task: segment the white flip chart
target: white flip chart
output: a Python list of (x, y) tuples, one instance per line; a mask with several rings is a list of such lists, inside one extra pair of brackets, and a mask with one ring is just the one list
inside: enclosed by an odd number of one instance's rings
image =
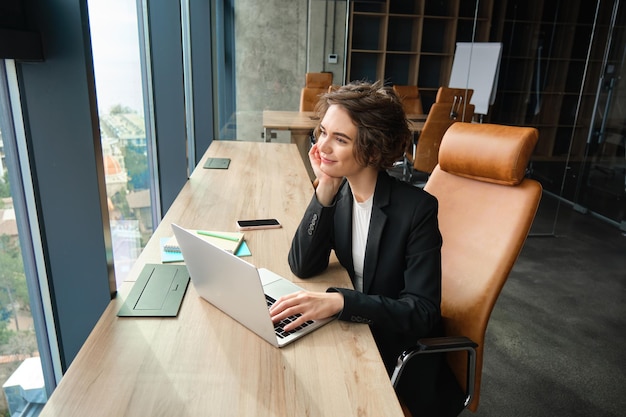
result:
[(456, 88), (467, 88), (475, 90), (470, 103), (475, 104), (475, 113), (485, 115), (488, 113), (489, 107), (495, 100), (502, 44), (489, 42), (471, 43), (457, 42), (456, 48), (449, 85), (449, 87)]

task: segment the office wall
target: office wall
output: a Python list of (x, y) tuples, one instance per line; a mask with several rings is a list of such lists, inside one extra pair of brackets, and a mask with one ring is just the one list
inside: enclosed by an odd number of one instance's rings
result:
[(307, 2), (303, 0), (292, 1), (278, 0), (269, 0), (260, 2), (255, 0), (235, 0), (235, 52), (236, 74), (236, 114), (233, 121), (237, 123), (237, 140), (261, 140), (262, 128), (261, 111), (265, 109), (298, 109), (299, 94), (306, 63), (306, 30)]
[(307, 2), (303, 0), (292, 1), (274, 0), (259, 2), (255, 0), (237, 0), (235, 10), (236, 66), (237, 90), (237, 111), (247, 111), (261, 109), (280, 109), (297, 108), (299, 91), (302, 86), (306, 62), (306, 42)]
[[(333, 72), (333, 83), (339, 85), (343, 84), (345, 67), (344, 67), (347, 44), (346, 40), (347, 12), (347, 1), (337, 1), (333, 0), (325, 1), (314, 0), (309, 2), (309, 27), (307, 43), (307, 72)], [(336, 54), (338, 63), (331, 63), (328, 59), (328, 54)]]

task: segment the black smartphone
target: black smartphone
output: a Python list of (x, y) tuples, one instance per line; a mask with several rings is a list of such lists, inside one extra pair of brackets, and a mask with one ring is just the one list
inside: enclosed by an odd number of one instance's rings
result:
[(238, 220), (237, 223), (239, 230), (247, 230), (266, 229), (279, 228), (282, 226), (277, 219), (255, 219), (253, 220)]

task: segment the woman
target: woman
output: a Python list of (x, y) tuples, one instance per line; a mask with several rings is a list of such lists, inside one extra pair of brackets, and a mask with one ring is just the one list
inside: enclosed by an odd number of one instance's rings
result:
[(270, 310), (274, 322), (298, 313), (302, 316), (285, 329), (289, 330), (308, 320), (337, 316), (339, 320), (369, 324), (388, 372), (392, 371), (398, 356), (420, 338), (436, 335), (440, 320), (441, 276), (441, 238), (438, 227), (436, 199), (425, 191), (390, 177), (385, 170), (399, 160), (410, 142), (411, 134), (400, 100), (391, 89), (380, 85), (360, 82), (347, 85), (322, 96), (316, 108), (321, 121), (315, 132), (316, 142), (308, 154), (317, 179), (315, 193), (295, 234), (288, 258), (293, 273), (303, 279), (322, 273), (327, 267), (332, 249), (352, 280), (355, 289), (330, 288), (324, 293), (303, 291), (280, 298)]

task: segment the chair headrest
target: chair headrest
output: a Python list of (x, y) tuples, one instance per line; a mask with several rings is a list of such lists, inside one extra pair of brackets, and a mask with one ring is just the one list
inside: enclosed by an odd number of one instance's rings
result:
[(306, 87), (313, 88), (326, 88), (332, 84), (333, 73), (329, 72), (322, 73), (306, 73)]
[(439, 165), (440, 169), (452, 174), (485, 182), (509, 185), (517, 185), (523, 180), (528, 162), (538, 138), (538, 132), (535, 128), (489, 124), (455, 123), (446, 132), (442, 140), (439, 152)]

